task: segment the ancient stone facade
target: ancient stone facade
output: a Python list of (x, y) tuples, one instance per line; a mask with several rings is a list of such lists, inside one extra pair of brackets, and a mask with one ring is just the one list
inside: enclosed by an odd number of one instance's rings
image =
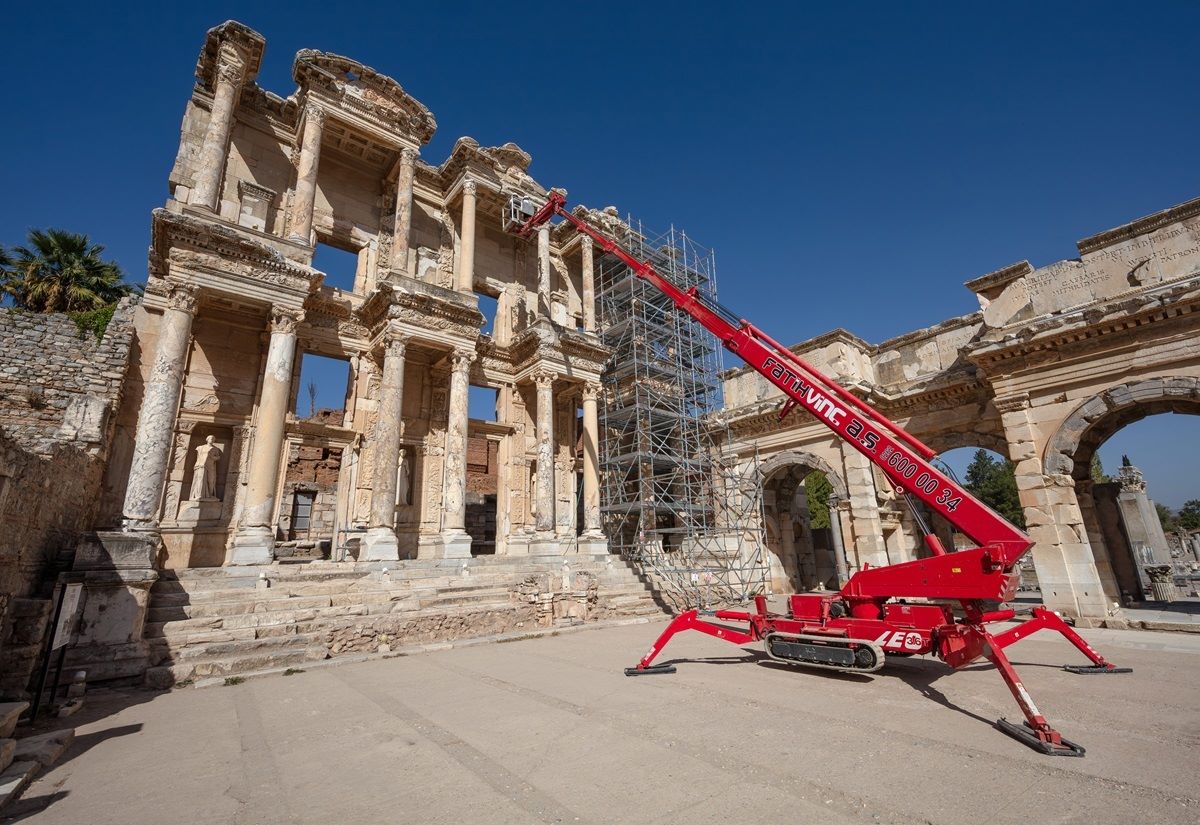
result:
[[(987, 448), (1008, 456), (1015, 464), (1020, 498), (1034, 546), (1032, 555), (1045, 601), (1056, 609), (1089, 622), (1118, 615), (1123, 592), (1094, 507), (1089, 468), (1096, 447), (1126, 424), (1160, 412), (1200, 414), (1200, 199), (1079, 241), (1080, 258), (1036, 268), (1023, 261), (966, 283), (980, 302), (981, 311), (873, 345), (842, 329), (795, 345), (794, 350), (939, 452), (965, 446)], [(878, 469), (807, 414), (794, 414), (782, 424), (777, 417), (782, 395), (757, 374), (744, 368), (725, 374), (725, 417), (734, 435), (724, 449), (769, 486), (786, 472), (793, 482), (816, 468), (826, 473), (834, 486), (834, 531), (843, 537), (848, 571), (912, 559), (922, 550), (915, 524)], [(795, 531), (791, 519), (796, 508), (794, 482), (787, 497), (766, 514), (776, 534)], [(783, 541), (776, 539), (771, 552), (787, 556)]]
[[(305, 49), (293, 62), (296, 90), (285, 99), (255, 84), (265, 39), (243, 25), (230, 21), (209, 32), (200, 56), (165, 207), (153, 212), (148, 288), (135, 320), (139, 344), (126, 404), (120, 410), (102, 517), (129, 532), (160, 537), (166, 568), (271, 563), (281, 542), (295, 542), (295, 512), (320, 518), (325, 557), (358, 561), (469, 557), (468, 504), (486, 495), (494, 534), (487, 550), (500, 555), (573, 551), (584, 528), (575, 515), (576, 487), (597, 488), (596, 471), (576, 448), (576, 420), (587, 390), (596, 386), (606, 354), (594, 332), (591, 261), (573, 227), (545, 228), (532, 243), (502, 232), (501, 214), (512, 195), (544, 200), (548, 191), (527, 174), (531, 157), (513, 144), (489, 148), (463, 137), (439, 165), (419, 157), (437, 127), (432, 113), (390, 78), (347, 58)], [(300, 368), (305, 353), (345, 359), (350, 376), (344, 412), (314, 420), (297, 416)], [(493, 388), (498, 394), (495, 421), (468, 420), (469, 386)], [(352, 253), (354, 271), (329, 273), (313, 267), (321, 246)], [(211, 445), (212, 494), (196, 500), (197, 449)], [(467, 478), (481, 448), (491, 487), (472, 490)], [(484, 335), (479, 295), (494, 297), (497, 309), (491, 332)], [(321, 470), (300, 467), (320, 453)], [(603, 541), (590, 538), (587, 549), (603, 552)]]

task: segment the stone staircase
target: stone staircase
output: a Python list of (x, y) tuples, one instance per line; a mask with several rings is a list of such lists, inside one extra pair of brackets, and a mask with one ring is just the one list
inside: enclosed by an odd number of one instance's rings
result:
[(483, 556), (465, 560), (409, 560), (383, 563), (321, 562), (238, 568), (211, 568), (165, 571), (153, 587), (144, 633), (151, 654), (145, 682), (158, 688), (197, 680), (293, 666), (338, 655), (387, 652), (396, 647), (630, 617), (664, 615), (664, 604), (647, 580), (618, 556), (596, 555), (505, 557)]

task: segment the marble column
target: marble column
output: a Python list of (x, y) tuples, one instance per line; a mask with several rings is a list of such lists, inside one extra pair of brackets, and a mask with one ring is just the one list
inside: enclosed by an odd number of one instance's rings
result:
[(463, 197), (461, 227), (461, 242), (456, 287), (458, 292), (469, 293), (473, 292), (476, 224), (476, 200), (477, 184), (474, 180), (466, 179), (462, 186)]
[[(607, 548), (601, 528), (598, 447), (598, 400), (600, 385), (595, 382), (588, 382), (584, 385), (582, 396), (583, 418), (583, 530), (580, 540), (581, 549), (596, 552), (605, 552)], [(595, 541), (604, 544), (603, 548), (584, 547), (585, 540), (589, 546)]]
[(222, 49), (223, 60), (217, 68), (210, 118), (197, 161), (197, 173), (194, 189), (189, 202), (217, 212), (221, 188), (226, 163), (229, 139), (239, 92), (244, 79), (245, 64), (237, 54), (227, 56)]
[(465, 528), (465, 502), (467, 467), (466, 458), (468, 413), (469, 368), (476, 355), (468, 350), (457, 350), (451, 355), (452, 367), (448, 402), (449, 408), (445, 450), (442, 536), (443, 558), (470, 558), (471, 539)]
[(551, 277), (550, 254), (550, 228), (546, 224), (538, 229), (537, 240), (537, 267), (538, 315), (547, 319), (551, 318)]
[(286, 417), (291, 399), (291, 384), (296, 348), (296, 327), (303, 315), (299, 310), (274, 308), (266, 364), (249, 461), (248, 480), (239, 528), (234, 538), (231, 564), (267, 564), (272, 561), (275, 536), (274, 520), (281, 459), (284, 444)]
[(554, 413), (553, 392), (554, 373), (547, 371), (538, 371), (532, 376), (536, 386), (536, 433), (537, 445), (535, 497), (536, 501), (535, 518), (535, 546), (541, 544), (545, 550), (547, 544), (554, 544), (555, 518), (555, 478), (553, 417)]
[(164, 482), (171, 451), (197, 300), (195, 288), (184, 284), (171, 287), (168, 306), (162, 314), (153, 365), (145, 385), (138, 417), (133, 456), (123, 506), (123, 522), (125, 531), (157, 531)]
[(596, 320), (595, 303), (593, 239), (584, 234), (581, 239), (582, 275), (582, 303), (584, 327), (585, 331), (596, 332)]
[(832, 549), (839, 588), (847, 582), (849, 575), (845, 552), (842, 524), (842, 515), (843, 509), (849, 511), (849, 501), (843, 502), (835, 499), (831, 495), (829, 505), (829, 516), (831, 528)]
[(396, 196), (390, 268), (394, 271), (409, 275), (409, 253), (415, 162), (418, 152), (405, 146), (401, 149), (399, 169), (396, 187)]
[(364, 537), (360, 561), (399, 560), (399, 544), (395, 529), (401, 417), (403, 395), (406, 337), (390, 328), (385, 334), (385, 346), (379, 407), (371, 438), (374, 455), (374, 471), (372, 482), (369, 529)]
[(318, 106), (309, 103), (305, 110), (295, 190), (292, 203), (291, 224), (289, 239), (307, 245), (312, 244), (311, 237), (317, 178), (323, 129), (326, 117), (325, 112)]

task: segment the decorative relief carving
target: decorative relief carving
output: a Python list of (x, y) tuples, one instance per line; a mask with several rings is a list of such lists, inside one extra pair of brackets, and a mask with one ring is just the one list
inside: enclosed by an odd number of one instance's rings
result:
[(1007, 413), (1018, 412), (1028, 408), (1030, 404), (1030, 399), (1028, 393), (1021, 393), (1021, 394), (995, 399), (995, 405), (998, 411), (1002, 413)]

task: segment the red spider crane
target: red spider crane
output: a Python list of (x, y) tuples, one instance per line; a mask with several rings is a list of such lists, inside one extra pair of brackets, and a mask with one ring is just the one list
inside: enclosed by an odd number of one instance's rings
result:
[[(1065, 667), (1074, 673), (1129, 673), (1129, 668), (1115, 668), (1090, 646), (1056, 613), (1042, 606), (1033, 608), (1031, 619), (1004, 632), (990, 633), (986, 625), (1015, 618), (1014, 610), (989, 610), (986, 602), (1006, 601), (1014, 597), (1019, 577), (1017, 562), (1033, 546), (1030, 538), (933, 465), (934, 451), (746, 320), (740, 318), (695, 287), (683, 290), (565, 207), (565, 195), (553, 190), (544, 205), (534, 210), (530, 200), (512, 196), (505, 229), (524, 239), (556, 216), (564, 218), (664, 294), (785, 395), (781, 419), (797, 406), (806, 410), (880, 468), (898, 493), (920, 499), (979, 546), (949, 553), (920, 519), (930, 557), (883, 567), (863, 566), (838, 592), (791, 594), (786, 615), (769, 612), (765, 595), (754, 597), (754, 610), (685, 611), (677, 616), (628, 675), (675, 672), (675, 665), (651, 665), (670, 639), (681, 630), (695, 630), (738, 645), (761, 641), (769, 658), (794, 665), (852, 672), (874, 672), (884, 665), (886, 657), (933, 653), (956, 670), (983, 656), (996, 666), (1025, 716), (1024, 725), (998, 719), (997, 728), (1045, 754), (1083, 756), (1084, 748), (1064, 738), (1040, 713), (1003, 650), (1043, 628), (1060, 632), (1094, 664)], [(958, 604), (962, 617), (956, 617), (951, 604)]]

